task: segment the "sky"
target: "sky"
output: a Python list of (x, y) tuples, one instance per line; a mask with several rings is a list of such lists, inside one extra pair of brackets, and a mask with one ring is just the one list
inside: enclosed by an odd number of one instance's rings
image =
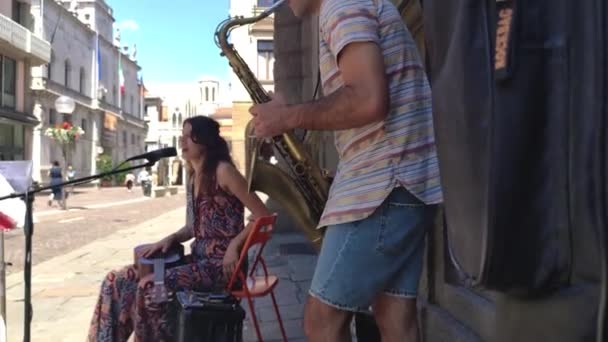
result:
[(219, 55), (220, 51), (214, 43), (214, 33), (218, 24), (228, 17), (229, 0), (105, 0), (114, 9), (115, 26), (120, 28), (122, 45), (137, 45), (137, 60), (142, 69), (142, 74), (145, 84), (193, 82), (198, 80), (202, 75), (215, 77), (224, 83), (229, 80), (229, 68), (227, 60)]

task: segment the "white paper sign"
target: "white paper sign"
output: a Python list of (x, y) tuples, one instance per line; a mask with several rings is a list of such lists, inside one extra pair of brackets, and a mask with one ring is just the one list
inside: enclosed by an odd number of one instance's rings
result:
[[(14, 198), (10, 199), (0, 200), (0, 212), (6, 215), (15, 221), (17, 227), (24, 227), (26, 210), (26, 205), (24, 201), (20, 198)], [(14, 189), (8, 182), (2, 174), (0, 174), (0, 198), (15, 193)]]
[[(0, 197), (2, 197), (16, 193), (22, 193), (28, 191), (32, 182), (32, 161), (2, 161), (0, 164)], [(0, 211), (13, 219), (16, 223), (17, 227), (23, 227), (25, 222), (26, 206), (25, 202), (19, 198), (4, 200), (0, 201)]]
[(19, 193), (26, 192), (30, 187), (32, 183), (32, 161), (2, 161), (0, 164), (0, 175), (4, 176), (4, 177), (12, 187), (14, 191)]

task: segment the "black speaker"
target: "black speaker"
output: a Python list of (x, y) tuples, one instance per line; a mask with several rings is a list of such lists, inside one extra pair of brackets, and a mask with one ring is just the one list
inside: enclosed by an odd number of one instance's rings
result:
[(210, 293), (187, 291), (177, 292), (171, 306), (173, 311), (173, 329), (176, 342), (201, 342), (205, 341), (222, 342), (242, 342), (242, 335), (243, 323), (245, 316), (245, 312), (236, 298), (223, 293)]

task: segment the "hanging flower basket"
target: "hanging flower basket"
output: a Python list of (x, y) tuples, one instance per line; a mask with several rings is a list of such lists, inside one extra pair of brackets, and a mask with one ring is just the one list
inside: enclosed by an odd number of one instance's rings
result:
[(58, 124), (54, 127), (50, 127), (45, 130), (45, 135), (55, 141), (61, 148), (62, 153), (65, 160), (66, 164), (71, 164), (71, 153), (75, 146), (76, 141), (85, 133), (81, 127), (74, 125), (67, 121), (60, 124)]
[(62, 124), (58, 124), (54, 127), (50, 127), (46, 129), (45, 135), (51, 138), (60, 144), (72, 144), (81, 136), (85, 133), (81, 127), (73, 125), (69, 122), (63, 122)]

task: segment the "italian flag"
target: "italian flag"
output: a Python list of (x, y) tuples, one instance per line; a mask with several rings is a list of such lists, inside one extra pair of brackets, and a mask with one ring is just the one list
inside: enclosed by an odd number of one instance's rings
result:
[(119, 79), (120, 93), (123, 94), (124, 94), (125, 90), (125, 79), (123, 73), (122, 65), (121, 61), (122, 57), (119, 52), (118, 67), (119, 75)]

